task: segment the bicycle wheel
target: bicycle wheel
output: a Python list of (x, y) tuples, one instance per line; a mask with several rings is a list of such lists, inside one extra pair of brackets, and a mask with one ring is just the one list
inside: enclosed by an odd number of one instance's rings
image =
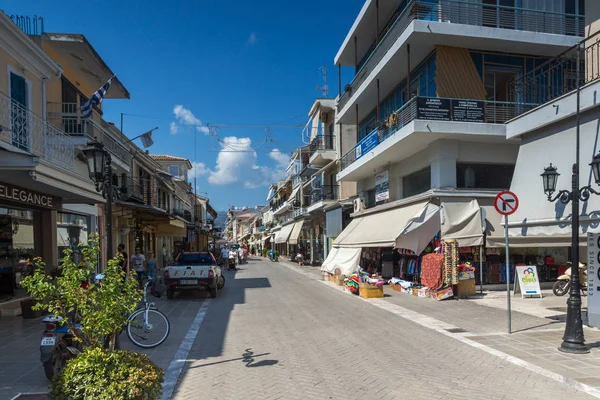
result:
[(153, 309), (147, 310), (149, 320), (145, 321), (146, 309), (139, 309), (131, 315), (127, 324), (127, 334), (130, 340), (136, 345), (143, 348), (152, 348), (158, 346), (166, 340), (170, 332), (170, 323), (166, 316), (160, 311)]

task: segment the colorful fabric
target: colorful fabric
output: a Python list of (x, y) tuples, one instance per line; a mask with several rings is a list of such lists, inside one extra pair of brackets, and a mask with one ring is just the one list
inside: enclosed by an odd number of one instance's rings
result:
[(358, 274), (352, 274), (349, 278), (347, 284), (346, 284), (350, 292), (355, 293), (353, 294), (358, 294), (359, 289), (359, 285), (360, 279)]
[(443, 271), (444, 273), (444, 256), (441, 254), (427, 254), (422, 259), (422, 263), (421, 284), (424, 286), (434, 290), (440, 289), (443, 285), (444, 279)]

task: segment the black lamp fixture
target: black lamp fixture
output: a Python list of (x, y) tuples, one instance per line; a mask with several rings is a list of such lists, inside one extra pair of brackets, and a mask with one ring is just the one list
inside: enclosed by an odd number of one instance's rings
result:
[(112, 204), (119, 192), (118, 187), (113, 190), (112, 177), (112, 161), (110, 153), (105, 149), (104, 145), (95, 139), (88, 143), (87, 147), (82, 150), (87, 160), (88, 171), (90, 179), (94, 182), (97, 192), (101, 193), (106, 200), (106, 216), (105, 214), (107, 244), (106, 249), (108, 258), (113, 257), (112, 242)]
[[(576, 161), (573, 166), (571, 184), (571, 190), (561, 190), (555, 195), (559, 174), (556, 167), (551, 164), (541, 174), (544, 192), (547, 196), (548, 201), (553, 202), (559, 201), (565, 205), (572, 201), (572, 239), (571, 258), (572, 262), (571, 275), (571, 286), (569, 298), (567, 302), (567, 318), (563, 340), (559, 348), (563, 352), (579, 354), (590, 352), (585, 344), (581, 311), (581, 288), (579, 276), (579, 201), (587, 202), (592, 194), (600, 195), (598, 191), (594, 190), (590, 184), (579, 188), (579, 135), (577, 135), (577, 152)], [(598, 153), (589, 164), (592, 170), (596, 184), (600, 185), (600, 153)]]

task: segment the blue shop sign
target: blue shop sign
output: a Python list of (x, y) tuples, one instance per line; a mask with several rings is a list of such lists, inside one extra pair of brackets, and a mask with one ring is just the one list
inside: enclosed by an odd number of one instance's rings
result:
[(360, 142), (359, 142), (355, 148), (355, 159), (357, 160), (374, 148), (379, 144), (378, 128), (376, 128), (367, 136)]

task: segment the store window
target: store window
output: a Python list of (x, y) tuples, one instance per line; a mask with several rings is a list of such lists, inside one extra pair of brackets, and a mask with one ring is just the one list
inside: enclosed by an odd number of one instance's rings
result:
[(430, 166), (426, 168), (409, 175), (402, 178), (402, 193), (404, 198), (419, 194), (431, 189), (431, 168)]
[(22, 210), (4, 208), (0, 208), (0, 302), (27, 296), (27, 293), (20, 285), (23, 278), (33, 273), (33, 266), (30, 261), (35, 257), (33, 217), (33, 212)]
[(456, 169), (457, 173), (457, 187), (468, 189), (509, 189), (514, 171), (514, 165), (489, 164), (457, 163)]
[(90, 231), (90, 220), (89, 216), (70, 213), (65, 213), (59, 212), (57, 215), (57, 240), (59, 260), (63, 257), (64, 250), (69, 249), (73, 251), (75, 262), (79, 262), (81, 255), (79, 249), (79, 244), (87, 244)]

